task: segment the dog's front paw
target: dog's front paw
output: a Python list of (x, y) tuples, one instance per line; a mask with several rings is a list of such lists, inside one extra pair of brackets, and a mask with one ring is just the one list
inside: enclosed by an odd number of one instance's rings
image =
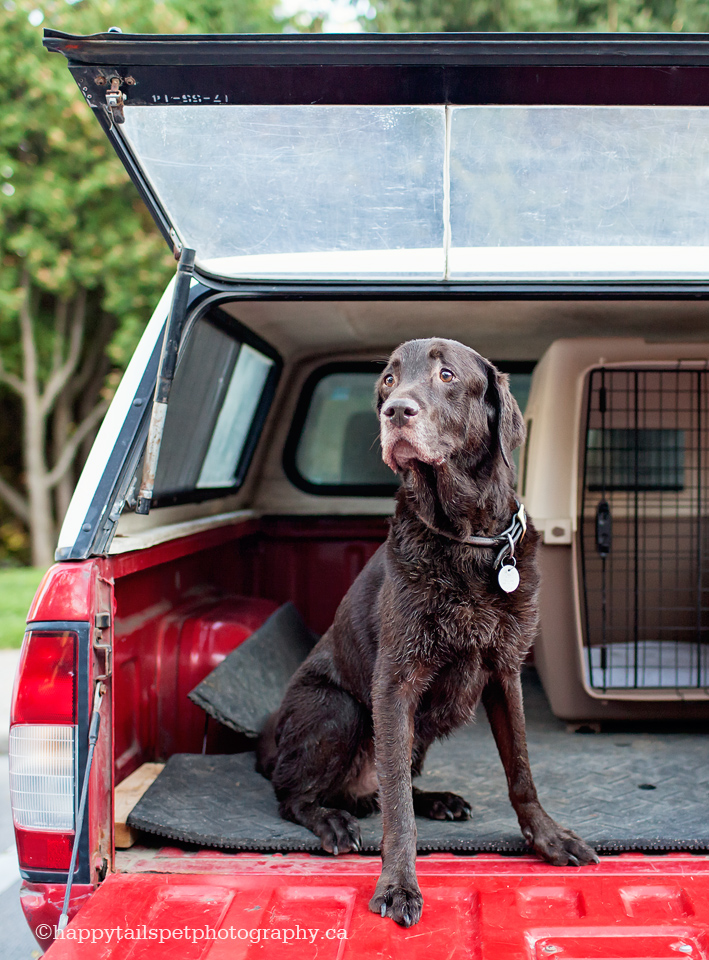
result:
[(540, 857), (552, 864), (558, 866), (570, 865), (578, 866), (596, 863), (600, 862), (594, 850), (576, 834), (547, 817), (537, 824), (524, 827), (522, 831), (528, 843)]
[(334, 809), (326, 809), (322, 818), (312, 828), (314, 833), (320, 838), (323, 849), (336, 856), (343, 853), (361, 850), (361, 842), (360, 826), (358, 820), (344, 810)]
[(414, 810), (416, 815), (436, 820), (469, 820), (472, 815), (472, 807), (463, 797), (451, 792), (429, 792), (414, 790), (413, 795)]
[(378, 882), (374, 895), (370, 901), (369, 908), (383, 917), (389, 917), (402, 926), (409, 927), (415, 924), (420, 920), (423, 904), (423, 899), (417, 882), (388, 882), (382, 877)]

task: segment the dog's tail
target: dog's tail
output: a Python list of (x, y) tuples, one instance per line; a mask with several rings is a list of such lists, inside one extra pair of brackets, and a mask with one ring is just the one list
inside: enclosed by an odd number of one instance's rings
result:
[(271, 779), (277, 760), (278, 752), (275, 734), (278, 718), (278, 710), (268, 717), (259, 735), (256, 748), (256, 770), (266, 778)]

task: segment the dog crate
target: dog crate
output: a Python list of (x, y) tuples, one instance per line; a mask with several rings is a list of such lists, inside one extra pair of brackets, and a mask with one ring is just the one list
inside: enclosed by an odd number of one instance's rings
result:
[(541, 633), (536, 646), (536, 661), (548, 697), (556, 715), (571, 721), (614, 719), (709, 719), (709, 344), (648, 344), (641, 340), (557, 340), (535, 370), (527, 412), (528, 439), (521, 458), (520, 494), (543, 535)]

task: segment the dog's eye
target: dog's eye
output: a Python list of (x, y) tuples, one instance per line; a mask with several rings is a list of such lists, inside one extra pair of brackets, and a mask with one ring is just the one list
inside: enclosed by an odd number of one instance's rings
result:
[(386, 386), (392, 386), (394, 383), (394, 377), (392, 374), (388, 374), (385, 378), (384, 376), (383, 384)]
[(450, 370), (446, 368), (442, 368), (439, 375), (442, 381), (448, 383), (452, 381), (455, 377), (454, 373)]

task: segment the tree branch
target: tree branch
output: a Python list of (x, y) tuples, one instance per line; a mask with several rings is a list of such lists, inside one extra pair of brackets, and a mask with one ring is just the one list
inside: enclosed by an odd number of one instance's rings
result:
[(15, 489), (0, 476), (0, 499), (4, 500), (8, 507), (14, 512), (17, 517), (25, 523), (29, 524), (30, 515), (28, 502)]
[(23, 358), (23, 368), (24, 396), (27, 404), (33, 406), (38, 394), (37, 371), (37, 357), (33, 326), (33, 313), (31, 280), (28, 271), (23, 269), (21, 284), (25, 291), (20, 310), (20, 323)]
[[(86, 350), (84, 360), (76, 376), (73, 377), (70, 385), (72, 399), (84, 391), (97, 370), (102, 364), (106, 348), (110, 341), (113, 330), (113, 324), (111, 318), (105, 311), (101, 311), (96, 331), (92, 334)], [(101, 384), (105, 375), (101, 374)]]
[(66, 358), (63, 364), (50, 375), (40, 400), (42, 414), (46, 414), (52, 407), (57, 397), (67, 384), (79, 361), (83, 341), (86, 313), (86, 290), (81, 290), (75, 303), (69, 336), (70, 340)]
[(54, 337), (51, 368), (52, 372), (57, 371), (61, 364), (68, 317), (68, 301), (63, 298), (58, 298), (55, 307)]
[[(52, 447), (52, 462), (57, 463), (70, 435), (73, 422), (71, 407), (71, 391), (75, 378), (74, 377), (60, 394), (55, 402), (51, 417)], [(55, 486), (55, 514), (58, 520), (65, 516), (70, 502), (73, 488), (73, 472), (70, 468)]]
[(3, 363), (1, 353), (0, 356), (0, 383), (5, 385), (19, 395), (24, 397), (25, 389), (25, 385), (22, 379), (6, 370)]
[(108, 407), (108, 403), (102, 399), (84, 419), (66, 443), (61, 455), (52, 469), (46, 474), (44, 482), (48, 488), (55, 487), (70, 467), (81, 443), (85, 437), (102, 418)]

